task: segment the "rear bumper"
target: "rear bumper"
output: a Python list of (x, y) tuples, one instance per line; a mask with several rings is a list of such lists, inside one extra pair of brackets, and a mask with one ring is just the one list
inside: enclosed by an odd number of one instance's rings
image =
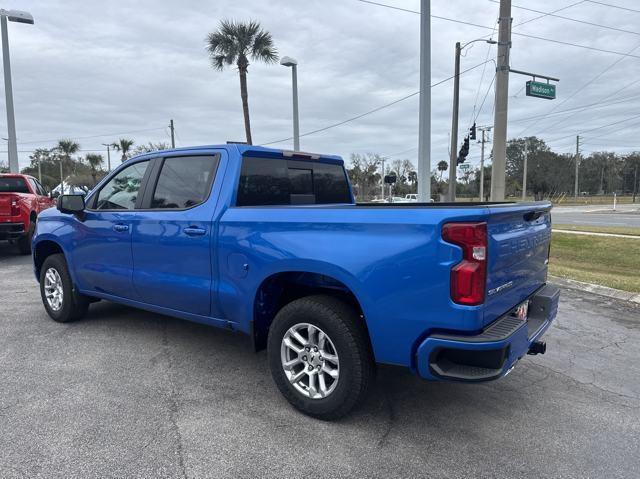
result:
[(0, 240), (9, 240), (18, 239), (25, 234), (25, 229), (23, 223), (0, 223)]
[(431, 334), (419, 345), (416, 355), (417, 370), (422, 378), (430, 380), (448, 380), (474, 382), (493, 380), (506, 375), (515, 364), (520, 359), (528, 352), (532, 344), (544, 334), (557, 314), (559, 291), (558, 287), (546, 284), (530, 297), (529, 315), (527, 321), (514, 318), (510, 313), (499, 318), (482, 331), (479, 335), (469, 336), (450, 334)]

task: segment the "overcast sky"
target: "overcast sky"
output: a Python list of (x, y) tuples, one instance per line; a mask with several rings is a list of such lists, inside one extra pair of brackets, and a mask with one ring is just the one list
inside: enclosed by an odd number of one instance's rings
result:
[[(9, 24), (18, 145), (21, 167), (29, 163), (29, 151), (39, 147), (52, 147), (60, 137), (76, 138), (85, 154), (121, 137), (132, 137), (137, 143), (169, 141), (167, 126), (171, 117), (175, 120), (178, 146), (212, 144), (244, 139), (238, 76), (234, 67), (222, 72), (212, 71), (205, 49), (204, 36), (217, 28), (220, 19), (257, 20), (271, 33), (280, 54), (295, 57), (299, 63), (301, 133), (328, 126), (419, 91), (419, 15), (351, 0), (259, 0), (173, 1), (15, 0), (2, 6), (27, 10), (35, 17), (35, 25)], [(539, 135), (559, 152), (575, 151), (575, 134), (584, 135), (583, 153), (605, 149), (627, 152), (640, 147), (640, 3), (636, 0), (603, 0), (626, 9), (579, 0), (516, 0), (513, 8), (514, 30), (511, 67), (561, 78), (554, 102), (524, 96), (525, 77), (511, 74), (509, 98), (509, 136)], [(418, 95), (360, 119), (301, 139), (302, 150), (341, 154), (372, 152), (417, 161)], [(455, 41), (466, 42), (492, 33), (498, 14), (498, 4), (487, 0), (432, 0), (432, 15), (478, 24), (473, 26), (432, 18), (432, 84), (453, 75)], [(251, 64), (248, 71), (249, 97), (254, 143), (259, 144), (291, 137), (291, 70), (279, 65)], [(492, 125), (494, 63), (490, 62), (461, 76), (460, 137), (477, 114), (478, 125)], [(451, 122), (452, 80), (432, 88), (432, 165), (448, 157), (448, 137)], [(478, 42), (464, 51), (462, 71), (496, 57), (496, 47)], [(549, 16), (516, 26), (541, 15), (515, 6), (549, 12), (574, 4), (555, 15), (605, 25), (610, 29)], [(634, 56), (624, 56), (515, 35), (520, 33)], [(570, 109), (599, 102), (598, 107), (551, 115), (538, 121), (518, 121), (525, 118)], [(379, 0), (386, 4), (419, 11), (420, 0)], [(0, 136), (6, 137), (5, 101), (1, 95)], [(479, 145), (471, 145), (470, 164), (479, 164)], [(291, 148), (291, 140), (273, 146)], [(0, 160), (6, 163), (6, 142)]]

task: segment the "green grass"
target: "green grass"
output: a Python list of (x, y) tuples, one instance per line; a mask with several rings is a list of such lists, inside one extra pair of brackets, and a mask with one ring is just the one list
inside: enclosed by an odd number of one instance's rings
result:
[(575, 231), (579, 231), (603, 233), (608, 233), (626, 235), (640, 236), (640, 227), (626, 227), (604, 226), (575, 225), (561, 224), (557, 224), (553, 223), (553, 230), (559, 229)]
[(640, 240), (614, 237), (604, 237), (553, 232), (552, 238), (551, 255), (549, 273), (553, 275), (585, 282), (592, 283), (636, 293), (640, 293)]

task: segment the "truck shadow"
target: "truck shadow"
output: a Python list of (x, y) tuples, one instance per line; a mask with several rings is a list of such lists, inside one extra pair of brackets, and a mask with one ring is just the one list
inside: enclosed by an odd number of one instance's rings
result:
[[(163, 349), (166, 358), (160, 361), (160, 368), (169, 367), (178, 385), (175, 390), (190, 390), (190, 398), (195, 397), (194, 390), (199, 390), (199, 396), (203, 402), (214, 398), (230, 410), (226, 413), (250, 415), (262, 421), (272, 418), (292, 424), (318, 423), (292, 409), (280, 395), (272, 381), (265, 351), (254, 353), (249, 338), (243, 334), (231, 332), (102, 301), (92, 305), (86, 319), (73, 327), (80, 327), (84, 321), (87, 328), (104, 330), (105, 326), (124, 338), (132, 336)], [(484, 421), (506, 423), (512, 415), (524, 414), (536, 406), (529, 404), (531, 396), (524, 386), (541, 378), (541, 374), (534, 369), (521, 365), (505, 380), (481, 384), (442, 383), (424, 381), (405, 368), (381, 365), (377, 369), (377, 376), (365, 405), (337, 423), (366, 436), (377, 448), (386, 446), (397, 430), (423, 436), (429, 432), (444, 437), (459, 435), (463, 429), (469, 441), (474, 440), (482, 429)], [(264, 393), (252, 403), (257, 383)]]
[(21, 257), (17, 246), (9, 243), (8, 241), (0, 241), (0, 259), (8, 257)]

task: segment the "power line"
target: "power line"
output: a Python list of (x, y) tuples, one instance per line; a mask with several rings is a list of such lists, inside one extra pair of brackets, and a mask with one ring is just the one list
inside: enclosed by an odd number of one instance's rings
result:
[(523, 118), (511, 119), (509, 121), (514, 123), (530, 121), (535, 119), (544, 118), (553, 115), (559, 115), (572, 112), (581, 111), (593, 108), (605, 107), (608, 106), (626, 102), (633, 99), (640, 98), (640, 95), (636, 94), (631, 96), (622, 98), (616, 101), (609, 102), (603, 100), (585, 105), (581, 105), (577, 107), (557, 111), (550, 113), (541, 114)]
[[(593, 128), (581, 131), (580, 135), (601, 129), (627, 122), (635, 119), (640, 118), (640, 114), (621, 120), (608, 124)], [(555, 142), (567, 138), (573, 137), (576, 135), (573, 134), (550, 140), (550, 142)]]
[[(303, 137), (311, 135), (331, 129), (359, 119), (399, 103), (417, 95), (421, 92), (417, 91), (398, 99), (358, 115), (324, 127), (300, 134), (299, 136)], [(265, 146), (273, 144), (285, 142), (294, 138), (292, 137), (267, 142), (260, 145)], [(489, 62), (493, 62), (493, 60), (488, 60), (487, 62), (483, 62), (460, 72), (460, 75), (477, 68)], [(431, 89), (454, 78), (454, 75), (430, 85)]]
[[(483, 67), (481, 76), (476, 93), (474, 101), (473, 110), (471, 115), (471, 119), (469, 125), (469, 129), (475, 121), (480, 114), (476, 115), (476, 108), (478, 100), (485, 74), (486, 68), (486, 62)], [(487, 51), (485, 59), (486, 61), (489, 60), (489, 56), (492, 48), (492, 44), (487, 44)], [(495, 32), (496, 27), (498, 22), (496, 21), (494, 24), (493, 30), (491, 36), (492, 37)], [(495, 81), (495, 74), (494, 79)], [(484, 105), (484, 99), (483, 102)]]
[(585, 0), (589, 3), (596, 4), (609, 7), (628, 11), (638, 13), (640, 13), (640, 10), (633, 9), (626, 7), (621, 6), (593, 0)]
[[(634, 55), (622, 52), (590, 46), (578, 44), (570, 42), (516, 32), (511, 32), (511, 34), (523, 37), (569, 46), (604, 53), (614, 54), (624, 57), (630, 57), (640, 59), (640, 55)], [(490, 27), (466, 21), (459, 20), (431, 14), (431, 18), (437, 19), (493, 31), (495, 27)], [(355, 0), (361, 2), (416, 14), (419, 14), (420, 12), (384, 4), (367, 0)], [(567, 8), (584, 2), (578, 2), (563, 8)], [(551, 13), (543, 15), (540, 18), (553, 14)], [(523, 22), (515, 26), (527, 23), (528, 22)], [(530, 20), (532, 21), (538, 18)]]
[(490, 83), (485, 94), (480, 107), (476, 116), (474, 119), (474, 123), (476, 122), (480, 114), (481, 113), (487, 97), (495, 81), (496, 77), (495, 73)]
[[(131, 134), (136, 133), (146, 132), (160, 130), (165, 127), (160, 127), (158, 128), (152, 128), (139, 130), (135, 130), (126, 132), (105, 134), (95, 135), (90, 136), (76, 137), (69, 138), (65, 137), (65, 139), (78, 140), (97, 138), (109, 136), (115, 136)], [(60, 138), (55, 138), (57, 139), (38, 140), (20, 141), (19, 143), (23, 145), (29, 144), (44, 143), (55, 142), (60, 140)]]
[[(549, 16), (569, 21), (588, 25), (620, 32), (625, 33), (636, 35), (640, 35), (640, 32), (633, 31), (605, 25), (600, 24), (583, 20), (573, 18), (560, 15), (557, 15), (553, 12), (545, 12), (526, 7), (521, 6), (512, 4), (512, 7), (518, 9), (538, 13), (544, 14), (544, 16)], [(499, 3), (499, 1), (495, 0), (488, 0), (494, 3)]]
[(367, 0), (355, 0), (360, 2), (378, 6), (396, 10), (407, 12), (409, 13), (420, 14), (420, 11), (412, 10), (381, 3), (376, 2)]
[(554, 14), (586, 2), (588, 0), (581, 0), (571, 4), (552, 11), (552, 12), (545, 13), (539, 16), (519, 23), (512, 26), (512, 29), (520, 26)]
[[(580, 87), (562, 101), (554, 106), (548, 113), (552, 113), (559, 107), (567, 102), (580, 93), (586, 88), (614, 67), (623, 60), (623, 56), (612, 63), (603, 70)], [(524, 128), (518, 136), (520, 136), (526, 131), (532, 128), (540, 122), (542, 118), (537, 120), (531, 125)], [(559, 124), (560, 122), (553, 123), (555, 124), (547, 126), (542, 130), (538, 133), (547, 130)], [(627, 52), (630, 53), (634, 51), (640, 47), (640, 43)], [(562, 119), (561, 121), (566, 121), (566, 119)]]

